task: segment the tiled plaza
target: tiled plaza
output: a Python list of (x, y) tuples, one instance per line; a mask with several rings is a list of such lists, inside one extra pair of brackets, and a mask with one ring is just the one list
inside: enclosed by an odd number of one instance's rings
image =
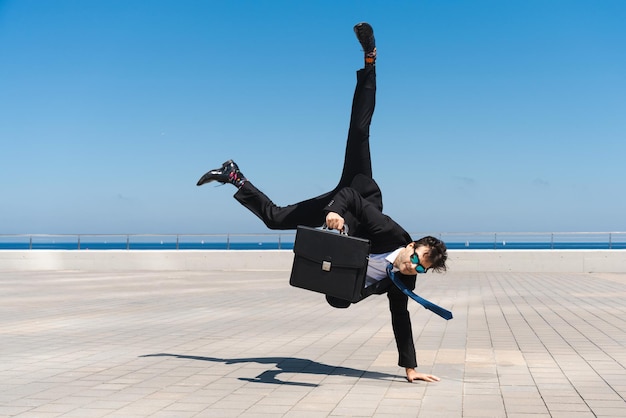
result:
[(503, 417), (520, 418), (553, 417), (626, 417), (626, 274), (451, 273), (420, 276), (416, 293), (453, 311), (455, 318), (448, 322), (410, 301), (420, 371), (437, 374), (441, 383), (407, 383), (399, 366), (385, 296), (374, 296), (345, 310), (332, 309), (321, 295), (288, 286), (289, 271), (130, 272), (98, 273), (75, 271), (26, 272), (4, 271), (0, 273), (0, 417), (299, 417)]

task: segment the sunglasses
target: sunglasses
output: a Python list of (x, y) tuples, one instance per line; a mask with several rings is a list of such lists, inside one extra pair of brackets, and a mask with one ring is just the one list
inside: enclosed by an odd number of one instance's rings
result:
[(424, 267), (421, 263), (415, 249), (414, 248), (414, 253), (410, 258), (411, 263), (416, 264), (416, 269), (415, 267), (416, 272), (422, 274), (427, 272), (429, 268)]

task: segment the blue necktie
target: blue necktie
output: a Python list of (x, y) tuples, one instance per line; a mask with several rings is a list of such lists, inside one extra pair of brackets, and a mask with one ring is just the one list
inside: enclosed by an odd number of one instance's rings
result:
[(447, 320), (454, 318), (451, 312), (421, 297), (416, 294), (407, 288), (405, 284), (398, 278), (395, 275), (393, 271), (393, 266), (390, 262), (387, 267), (387, 274), (396, 287), (397, 287), (406, 295), (420, 304), (425, 308)]

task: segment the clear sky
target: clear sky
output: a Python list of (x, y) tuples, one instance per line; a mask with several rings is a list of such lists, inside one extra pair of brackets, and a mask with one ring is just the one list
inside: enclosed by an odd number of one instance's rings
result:
[(0, 233), (183, 233), (268, 232), (263, 224), (233, 199), (234, 186), (194, 186), (201, 174), (233, 157), (245, 175), (279, 205), (292, 203), (333, 189), (341, 169), (355, 76), (363, 55), (351, 27), (364, 20), (374, 27), (378, 49), (378, 100), (370, 136), (374, 175), (384, 193), (385, 211), (411, 232), (535, 232), (626, 231), (626, 1), (620, 0), (314, 0), (210, 0), (0, 0)]

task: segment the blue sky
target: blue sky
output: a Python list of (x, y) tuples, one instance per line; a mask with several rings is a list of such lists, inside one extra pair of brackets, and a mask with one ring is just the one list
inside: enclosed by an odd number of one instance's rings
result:
[(334, 188), (341, 169), (356, 69), (362, 65), (362, 53), (351, 27), (359, 21), (369, 21), (375, 29), (378, 49), (378, 100), (370, 135), (374, 175), (383, 190), (386, 212), (411, 232), (497, 232), (626, 231), (626, 2), (619, 0), (498, 0), (346, 1), (30, 0), (0, 0), (0, 233), (188, 233), (267, 232), (263, 224), (232, 199), (233, 186), (194, 186), (199, 176), (232, 157), (249, 179), (281, 206), (311, 197)]

